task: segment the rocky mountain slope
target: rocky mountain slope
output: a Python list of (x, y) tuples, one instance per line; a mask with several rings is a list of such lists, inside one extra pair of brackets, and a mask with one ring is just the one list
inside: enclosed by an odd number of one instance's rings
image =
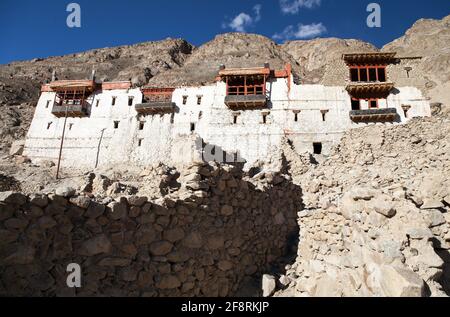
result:
[[(299, 213), (300, 237), (296, 261), (287, 266), (287, 271), (279, 277), (280, 296), (443, 296), (450, 294), (450, 152), (450, 118), (448, 114), (442, 113), (436, 117), (415, 119), (404, 125), (392, 127), (374, 126), (349, 131), (331, 156), (319, 165), (308, 165), (307, 169), (303, 168), (305, 162), (301, 157), (296, 161), (292, 153), (285, 154), (290, 160), (290, 171), (295, 183), (301, 184), (305, 209)], [(270, 294), (276, 285), (272, 283), (272, 288), (266, 289), (266, 294)], [(271, 279), (266, 277), (266, 288), (270, 286)]]
[[(373, 45), (357, 40), (346, 40), (333, 38), (304, 41), (292, 41), (280, 46), (264, 36), (253, 34), (229, 33), (218, 36), (211, 41), (197, 48), (182, 39), (170, 39), (127, 46), (97, 49), (75, 54), (12, 63), (0, 66), (0, 105), (3, 109), (0, 116), (0, 148), (5, 150), (13, 140), (24, 137), (34, 110), (33, 105), (38, 100), (40, 84), (50, 81), (52, 72), (56, 70), (59, 79), (89, 77), (93, 67), (97, 72), (97, 77), (102, 80), (131, 80), (137, 86), (148, 83), (157, 86), (199, 85), (213, 81), (220, 64), (224, 64), (228, 67), (259, 66), (268, 61), (272, 67), (281, 68), (287, 63), (291, 63), (295, 77), (304, 83), (318, 83), (327, 84), (333, 75), (330, 70), (343, 52), (370, 51), (378, 50)], [(420, 63), (420, 72), (428, 81), (421, 87), (434, 101), (445, 102), (450, 99), (450, 76), (448, 70), (450, 63), (450, 30), (449, 26), (450, 15), (442, 20), (420, 20), (401, 38), (383, 47), (385, 51), (395, 50), (401, 54), (425, 56)]]
[(448, 103), (450, 99), (450, 15), (441, 20), (425, 19), (418, 20), (403, 36), (384, 46), (381, 51), (396, 51), (399, 55), (408, 56), (423, 56), (418, 66), (419, 71), (427, 80), (424, 86), (418, 88), (422, 89), (434, 102)]

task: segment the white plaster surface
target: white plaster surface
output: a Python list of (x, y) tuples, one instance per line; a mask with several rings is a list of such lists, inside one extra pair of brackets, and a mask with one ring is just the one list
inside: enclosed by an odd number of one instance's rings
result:
[[(298, 152), (313, 151), (313, 142), (322, 142), (324, 155), (328, 153), (332, 146), (336, 145), (346, 130), (367, 125), (363, 123), (357, 124), (350, 120), (351, 100), (344, 86), (296, 85), (292, 82), (288, 93), (287, 79), (275, 79), (267, 84), (269, 100), (267, 109), (233, 111), (224, 104), (226, 86), (222, 81), (210, 86), (177, 88), (173, 94), (172, 101), (176, 103), (176, 110), (174, 114), (140, 115), (135, 111), (134, 104), (142, 102), (142, 92), (138, 89), (101, 91), (95, 92), (88, 101), (92, 105), (89, 117), (79, 118), (68, 118), (62, 157), (62, 166), (86, 169), (113, 164), (130, 162), (144, 166), (162, 162), (166, 164), (180, 164), (187, 163), (198, 157), (195, 140), (201, 137), (205, 143), (219, 146), (228, 153), (236, 152), (250, 164), (258, 160), (264, 160), (271, 156), (270, 150), (279, 146), (282, 137), (287, 136), (293, 143)], [(56, 93), (42, 92), (28, 133), (24, 153), (34, 161), (45, 160), (57, 161), (64, 122), (64, 118), (57, 118), (50, 113)], [(396, 108), (401, 122), (387, 124), (403, 123), (415, 116), (431, 116), (430, 104), (416, 87), (396, 87), (396, 91), (378, 104), (380, 108)], [(406, 119), (401, 105), (411, 105)], [(132, 106), (128, 106), (128, 96), (134, 97)], [(111, 106), (112, 96), (117, 97), (115, 106)], [(367, 110), (367, 102), (362, 101), (361, 108)], [(145, 122), (143, 130), (139, 129), (139, 121)], [(188, 96), (187, 103), (183, 106), (183, 96)], [(118, 129), (114, 129), (114, 121), (119, 121)], [(232, 123), (234, 115), (238, 115), (236, 124)], [(201, 95), (201, 105), (197, 104), (197, 97)], [(191, 133), (191, 124), (195, 124), (195, 131)], [(266, 124), (263, 123), (263, 115), (267, 116)], [(323, 122), (322, 111), (327, 111)], [(46, 105), (48, 100), (52, 101), (47, 109)], [(295, 122), (295, 112), (299, 119)], [(137, 145), (141, 139), (141, 146)]]

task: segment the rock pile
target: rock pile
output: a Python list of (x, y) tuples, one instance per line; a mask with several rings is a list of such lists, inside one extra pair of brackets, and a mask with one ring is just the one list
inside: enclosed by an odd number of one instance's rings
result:
[(297, 261), (287, 267), (286, 273), (280, 278), (278, 296), (444, 296), (450, 293), (450, 140), (450, 119), (444, 117), (413, 119), (409, 124), (393, 127), (375, 126), (349, 131), (331, 156), (322, 164), (314, 166), (302, 176), (294, 176), (294, 181), (302, 185), (305, 209), (299, 213), (300, 238)]

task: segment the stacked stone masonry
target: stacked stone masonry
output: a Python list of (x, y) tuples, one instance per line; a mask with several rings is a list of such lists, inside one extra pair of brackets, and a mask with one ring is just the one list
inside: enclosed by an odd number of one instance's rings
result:
[[(144, 197), (129, 196), (114, 200), (108, 197), (95, 199), (87, 193), (76, 193), (70, 190), (51, 194), (39, 194), (27, 196), (20, 193), (6, 192), (0, 193), (0, 295), (43, 296), (224, 296), (236, 295), (246, 277), (258, 276), (268, 269), (270, 264), (283, 255), (286, 250), (287, 237), (298, 232), (296, 221), (297, 212), (301, 209), (301, 190), (282, 175), (265, 175), (265, 180), (256, 182), (243, 176), (241, 168), (215, 165), (193, 165), (183, 177), (184, 182), (178, 191), (153, 202)], [(81, 289), (70, 288), (66, 285), (67, 267), (71, 262), (81, 265)]]

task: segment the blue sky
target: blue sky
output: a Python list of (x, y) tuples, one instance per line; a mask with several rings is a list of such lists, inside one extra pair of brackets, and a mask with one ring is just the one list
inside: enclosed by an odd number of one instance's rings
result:
[[(450, 13), (450, 0), (268, 0), (97, 0), (0, 0), (0, 64), (21, 60), (74, 53), (94, 48), (108, 47), (164, 39), (168, 37), (185, 39), (195, 45), (200, 45), (214, 38), (216, 34), (234, 31), (263, 34), (279, 42), (289, 39), (306, 39), (316, 37), (356, 38), (370, 42), (379, 47), (401, 36), (419, 18), (442, 18)], [(381, 6), (382, 28), (368, 28), (365, 20), (369, 14), (366, 9), (370, 2), (378, 2)], [(66, 8), (70, 2), (77, 2), (81, 8), (81, 28), (69, 28), (66, 24), (67, 15)]]

